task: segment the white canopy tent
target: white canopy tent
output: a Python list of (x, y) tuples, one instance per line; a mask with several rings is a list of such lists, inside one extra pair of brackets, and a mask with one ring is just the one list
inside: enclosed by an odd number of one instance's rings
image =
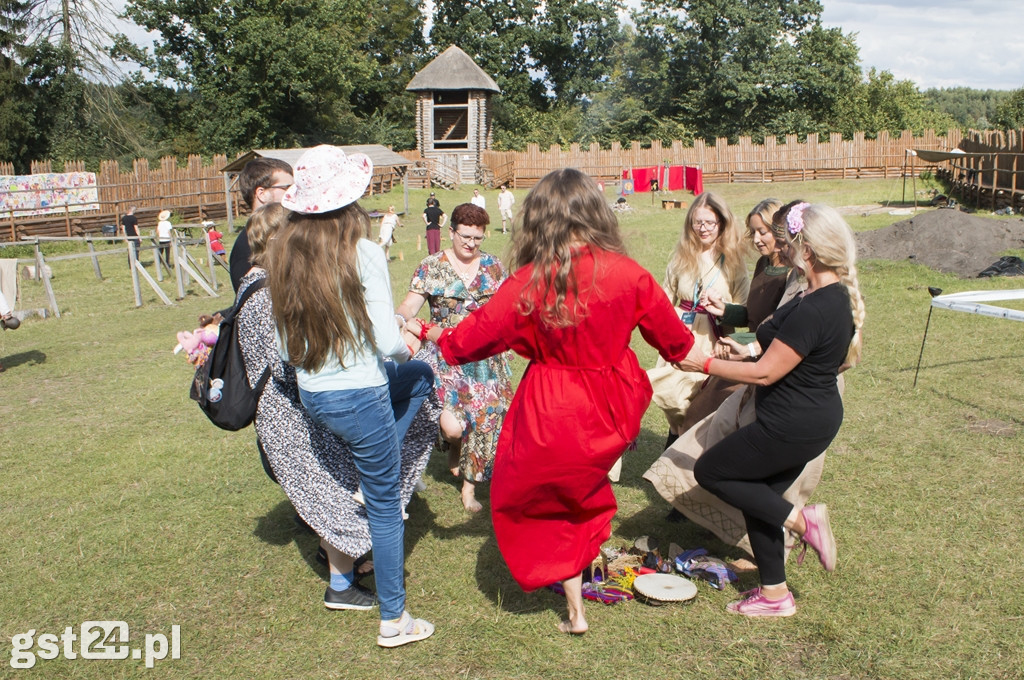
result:
[(1024, 289), (980, 291), (967, 291), (942, 295), (941, 289), (929, 287), (929, 291), (932, 296), (929, 312), (914, 380), (915, 388), (923, 354), (932, 310), (936, 308), (945, 309), (1016, 321), (1024, 321), (1024, 311), (986, 304), (988, 302), (1024, 299)]

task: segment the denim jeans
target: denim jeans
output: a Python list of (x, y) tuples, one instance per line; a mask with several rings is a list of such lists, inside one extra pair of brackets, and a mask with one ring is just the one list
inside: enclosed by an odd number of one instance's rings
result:
[(416, 415), (424, 402), (432, 392), (434, 383), (434, 374), (429, 364), (417, 360), (399, 364), (385, 361), (385, 368), (388, 377), (390, 397), (395, 419), (398, 439), (401, 445)]
[(433, 384), (432, 370), (424, 362), (412, 361), (398, 366), (388, 363), (389, 385), (341, 391), (309, 392), (300, 389), (300, 398), (311, 419), (329, 429), (349, 446), (360, 475), (360, 484), (365, 501), (373, 549), (375, 579), (382, 620), (400, 618), (405, 607), (404, 568), (404, 535), (400, 491), (400, 443), (420, 407), (429, 394)]

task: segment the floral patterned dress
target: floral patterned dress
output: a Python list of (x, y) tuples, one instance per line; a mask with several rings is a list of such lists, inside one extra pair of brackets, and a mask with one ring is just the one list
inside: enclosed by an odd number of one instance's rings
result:
[[(436, 344), (427, 341), (416, 357), (428, 362), (435, 371), (435, 387), (443, 408), (453, 414), (464, 426), (460, 467), (465, 480), (477, 482), (490, 479), (501, 426), (513, 395), (511, 372), (507, 351), (486, 359), (462, 365), (449, 365), (440, 354)], [(481, 251), (478, 273), (467, 288), (446, 255), (447, 251), (443, 250), (424, 259), (412, 277), (410, 291), (426, 297), (430, 310), (430, 320), (443, 328), (452, 328), (492, 297), (506, 278), (506, 272), (499, 259)]]

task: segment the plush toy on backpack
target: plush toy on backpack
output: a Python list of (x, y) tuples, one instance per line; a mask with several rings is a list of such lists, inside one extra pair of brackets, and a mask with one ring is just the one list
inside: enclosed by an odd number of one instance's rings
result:
[(212, 317), (201, 317), (200, 322), (207, 321), (204, 325), (192, 332), (182, 331), (177, 334), (178, 344), (174, 350), (175, 354), (185, 349), (188, 356), (188, 362), (196, 367), (203, 366), (219, 336), (219, 328), (221, 319), (219, 314)]

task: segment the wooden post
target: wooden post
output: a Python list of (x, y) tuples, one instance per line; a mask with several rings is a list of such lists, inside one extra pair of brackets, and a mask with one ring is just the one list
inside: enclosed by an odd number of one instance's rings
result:
[(1011, 208), (1015, 208), (1017, 193), (1017, 180), (1018, 162), (1019, 154), (1014, 154), (1012, 168), (1011, 185), (1010, 204)]
[[(173, 304), (171, 301), (159, 286), (145, 270), (140, 263), (136, 262), (135, 270), (148, 282), (151, 287), (165, 304), (169, 306)], [(141, 306), (141, 296), (139, 299)]]
[(11, 242), (17, 241), (16, 232), (16, 227), (14, 215), (14, 210), (13, 207), (10, 211), (10, 224), (11, 238)]
[(162, 282), (164, 277), (162, 269), (163, 267), (160, 257), (160, 252), (158, 239), (154, 236), (151, 239), (154, 255), (154, 262), (158, 281)]
[(173, 261), (174, 273), (176, 281), (177, 299), (180, 300), (185, 297), (184, 289), (183, 272), (180, 263), (176, 236), (172, 230), (172, 249), (171, 247)]
[(992, 177), (992, 188), (990, 206), (991, 204), (991, 210), (994, 212), (996, 208), (996, 197), (998, 181), (998, 154), (993, 154)]
[(209, 266), (210, 276), (210, 281), (212, 288), (216, 291), (218, 287), (215, 270), (216, 265), (210, 241), (208, 234), (204, 230), (204, 238)]
[(137, 308), (142, 306), (141, 290), (138, 271), (141, 266), (136, 257), (135, 248), (129, 240), (128, 245), (129, 264), (132, 277), (132, 281), (135, 304)]
[(66, 233), (68, 237), (72, 237), (70, 222), (70, 214), (69, 207), (66, 203), (64, 207), (65, 209), (65, 215)]
[[(92, 256), (91, 258), (96, 276), (101, 282), (103, 279), (93, 243), (91, 235), (87, 235), (85, 238), (89, 250)], [(128, 249), (131, 249), (130, 245)]]
[(50, 279), (45, 273), (45, 262), (40, 249), (38, 239), (35, 244), (36, 273), (37, 277), (41, 277), (48, 299), (51, 310), (58, 319), (61, 315), (55, 297)]

